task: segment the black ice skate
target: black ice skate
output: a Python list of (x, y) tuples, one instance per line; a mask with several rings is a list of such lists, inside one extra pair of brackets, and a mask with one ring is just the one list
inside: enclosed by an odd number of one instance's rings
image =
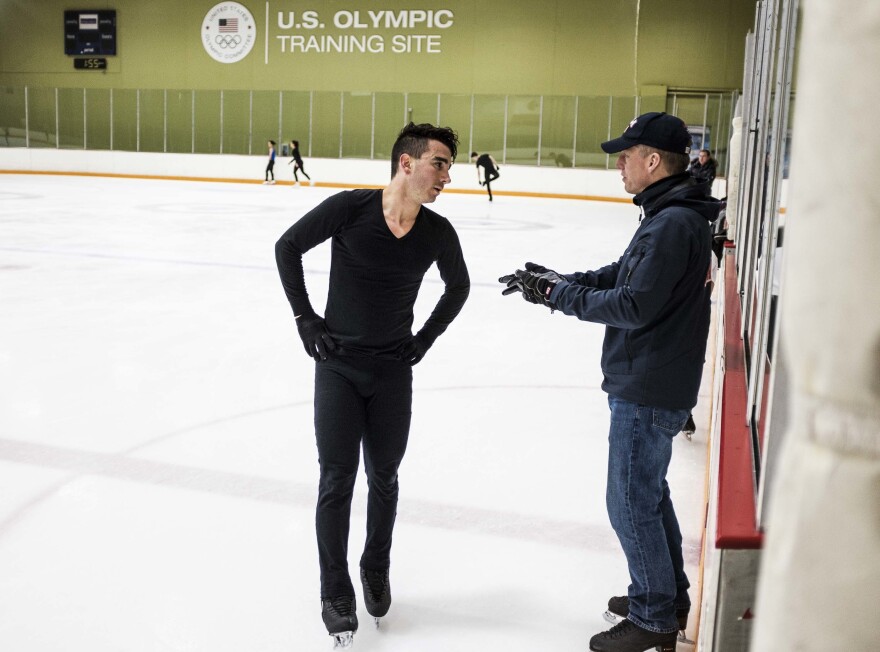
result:
[[(628, 596), (616, 596), (609, 599), (608, 604), (608, 609), (603, 615), (604, 619), (609, 623), (616, 624), (626, 619), (629, 612), (629, 601)], [(680, 642), (693, 644), (693, 642), (687, 638), (685, 630), (687, 626), (689, 611), (686, 609), (676, 609), (676, 616), (679, 628), (678, 639)]]
[(657, 633), (641, 628), (629, 620), (625, 619), (607, 631), (594, 635), (590, 640), (589, 649), (594, 652), (643, 652), (654, 649), (658, 652), (676, 652), (676, 636), (675, 632), (667, 633)]
[(368, 612), (375, 620), (376, 627), (379, 627), (379, 619), (387, 614), (391, 603), (389, 572), (388, 569), (381, 571), (374, 571), (361, 568), (360, 573), (361, 581), (363, 586), (364, 602)]
[(322, 618), (329, 634), (334, 637), (334, 648), (351, 648), (354, 633), (358, 630), (358, 622), (356, 612), (356, 602), (354, 596), (341, 596), (332, 598), (322, 598)]

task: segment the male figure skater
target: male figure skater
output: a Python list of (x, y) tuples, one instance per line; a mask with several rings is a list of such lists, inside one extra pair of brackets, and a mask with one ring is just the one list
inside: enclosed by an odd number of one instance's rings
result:
[[(367, 611), (376, 619), (387, 614), (391, 601), (389, 575), (391, 542), (398, 498), (398, 469), (405, 452), (411, 420), (412, 370), (457, 315), (469, 294), (469, 276), (456, 232), (448, 220), (423, 205), (433, 203), (450, 179), (449, 171), (457, 152), (458, 137), (451, 129), (411, 123), (401, 131), (392, 149), (391, 182), (382, 190), (362, 189), (337, 193), (306, 214), (283, 234), (276, 244), (276, 258), (284, 290), (290, 302), (306, 353), (315, 359), (315, 427), (320, 469), (316, 525), (321, 576), (322, 617), (329, 632), (341, 646), (350, 646), (357, 624), (355, 593), (348, 571), (347, 551), (351, 501), (357, 473), (361, 442), (368, 482), (367, 536), (360, 562), (360, 574)], [(314, 312), (305, 287), (302, 254), (329, 238), (333, 242), (328, 295), (324, 319)], [(445, 288), (428, 320), (413, 336), (413, 309), (424, 274), (436, 262)]]
[(685, 627), (690, 605), (688, 579), (684, 570), (681, 535), (666, 479), (674, 436), (680, 432), (697, 400), (710, 321), (710, 289), (707, 278), (712, 257), (710, 225), (718, 215), (720, 203), (708, 196), (708, 184), (700, 184), (687, 173), (690, 136), (681, 119), (664, 113), (645, 113), (632, 121), (621, 137), (601, 144), (605, 153), (619, 153), (617, 163), (625, 188), (644, 215), (622, 258), (597, 270), (563, 275), (533, 263), (499, 280), (508, 286), (503, 294), (521, 292), (524, 299), (606, 327), (601, 362), (610, 411), (609, 454), (606, 494), (607, 510), (627, 561), (631, 582), (627, 595), (609, 599), (607, 618), (623, 618), (615, 627), (590, 638), (590, 650), (598, 652), (640, 652), (653, 648), (667, 652), (675, 651), (677, 631)]
[[(476, 164), (478, 182), (481, 186), (485, 186), (487, 190), (490, 203), (493, 199), (490, 182), (500, 177), (500, 168), (495, 160), (490, 154), (486, 153), (480, 155), (475, 151), (470, 153), (471, 161)], [(482, 168), (482, 180), (480, 172)]]

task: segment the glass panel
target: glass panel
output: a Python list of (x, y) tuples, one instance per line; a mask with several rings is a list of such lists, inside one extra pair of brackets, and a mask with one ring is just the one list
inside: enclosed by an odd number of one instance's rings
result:
[[(25, 116), (25, 93), (24, 88), (0, 87), (0, 94), (3, 98), (0, 102), (0, 146), (25, 146), (27, 140), (25, 136), (26, 121)], [(42, 139), (46, 139), (45, 133)]]
[(577, 98), (577, 121), (576, 154), (574, 160), (574, 167), (605, 168), (609, 157), (601, 150), (600, 143), (609, 139), (609, 111), (612, 107), (612, 99), (607, 96), (582, 96)]
[(59, 110), (60, 148), (82, 149), (84, 141), (84, 127), (83, 118), (84, 112), (83, 89), (69, 88), (60, 88), (58, 102)]
[(397, 93), (376, 93), (375, 133), (374, 154), (374, 159), (387, 160), (390, 164), (391, 151), (398, 134), (404, 125), (404, 95)]
[(313, 145), (312, 150), (313, 156), (327, 158), (339, 158), (340, 150), (340, 121), (341, 109), (340, 104), (341, 92), (315, 92), (313, 102), (313, 121), (312, 125)]
[(725, 107), (729, 106), (729, 95), (717, 94), (711, 94), (708, 99), (707, 120), (707, 126), (709, 130), (709, 136), (706, 148), (710, 150), (712, 156), (716, 162), (716, 176), (726, 176), (726, 164), (728, 157), (731, 124), (731, 118), (729, 111), (725, 112)]
[(177, 153), (188, 153), (192, 151), (192, 91), (181, 91), (168, 89), (167, 94), (167, 151)]
[(732, 115), (732, 95), (715, 94), (676, 94), (670, 97), (666, 109), (684, 120), (693, 138), (691, 157), (695, 159), (700, 149), (708, 149), (718, 164), (717, 172), (718, 176), (725, 176), (726, 172)]
[[(195, 96), (195, 153), (219, 153), (220, 124), (220, 91), (196, 91)], [(277, 119), (274, 126), (277, 132)]]
[(288, 91), (283, 93), (283, 126), (285, 143), (290, 148), (289, 141), (294, 139), (299, 141), (300, 152), (303, 157), (311, 156), (310, 121), (310, 93), (306, 91)]
[(478, 154), (489, 153), (501, 164), (506, 163), (503, 159), (504, 151), (505, 107), (505, 96), (475, 96), (474, 100), (473, 123), (473, 140), (472, 147)]
[(433, 93), (410, 93), (406, 96), (407, 104), (407, 116), (406, 120), (419, 124), (424, 123), (437, 124), (437, 109), (438, 95)]
[(574, 167), (574, 151), (575, 97), (544, 97), (541, 141), (542, 147), (540, 165), (545, 166), (553, 166), (567, 168)]
[(278, 91), (253, 91), (253, 120), (251, 146), (251, 154), (268, 156), (268, 140), (283, 140), (281, 136), (277, 133), (279, 128), (279, 115), (281, 100)]
[(342, 154), (343, 158), (370, 158), (371, 148), (372, 93), (344, 93), (343, 133), (343, 149)]
[(538, 158), (539, 137), (541, 121), (541, 96), (509, 96), (507, 106), (507, 137), (505, 163), (536, 165)]
[(137, 92), (133, 89), (117, 89), (112, 92), (113, 110), (113, 150), (137, 151)]
[[(250, 137), (250, 91), (223, 91), (223, 153), (248, 155), (249, 151)], [(281, 151), (280, 145), (277, 151)]]
[(110, 89), (93, 89), (86, 89), (86, 148), (90, 150), (111, 150)]
[[(28, 123), (30, 131), (30, 147), (57, 147), (55, 92), (55, 88), (28, 88)], [(11, 144), (15, 143), (16, 138), (20, 139), (19, 145), (24, 145), (24, 138), (25, 120), (22, 89), (21, 93), (22, 103), (22, 112), (20, 116), (20, 126), (10, 133), (12, 137)]]
[(165, 119), (164, 112), (165, 94), (163, 90), (153, 90), (140, 90), (140, 151), (153, 152), (163, 152), (165, 145)]
[[(611, 111), (611, 119), (610, 138), (614, 138), (622, 134), (628, 126), (631, 121), (638, 115), (638, 110), (636, 106), (636, 98), (629, 96), (614, 96)], [(612, 156), (611, 166), (613, 169), (615, 161)]]
[(439, 125), (451, 127), (457, 134), (459, 138), (459, 148), (457, 160), (467, 163), (470, 150), (470, 140), (471, 134), (470, 121), (471, 95), (459, 94), (443, 94), (440, 99), (440, 117), (438, 121)]

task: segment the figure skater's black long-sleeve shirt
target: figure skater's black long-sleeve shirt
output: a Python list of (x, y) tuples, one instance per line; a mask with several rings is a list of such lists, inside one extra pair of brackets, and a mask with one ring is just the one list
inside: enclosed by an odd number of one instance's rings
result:
[(435, 261), (446, 288), (418, 335), (430, 345), (444, 331), (460, 311), (469, 293), (469, 277), (457, 234), (448, 220), (423, 205), (411, 230), (399, 239), (387, 227), (382, 206), (382, 190), (352, 190), (332, 196), (310, 211), (288, 229), (276, 243), (276, 259), (283, 287), (296, 316), (313, 311), (305, 285), (302, 255), (331, 237), (331, 261), (328, 298), (324, 317), (330, 337), (346, 352), (381, 357), (392, 357), (397, 348), (412, 336), (413, 308), (425, 273)]

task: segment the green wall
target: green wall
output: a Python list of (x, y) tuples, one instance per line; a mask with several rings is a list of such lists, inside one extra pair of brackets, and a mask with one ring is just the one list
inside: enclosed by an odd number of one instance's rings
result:
[[(202, 23), (216, 0), (126, 0), (74, 3), (58, 0), (0, 0), (3, 37), (0, 41), (0, 86), (142, 89), (256, 90), (438, 93), (492, 95), (635, 96), (646, 86), (709, 89), (733, 89), (741, 87), (744, 37), (753, 24), (755, 0), (545, 0), (536, 3), (519, 0), (439, 0), (435, 2), (388, 0), (242, 1), (254, 17), (256, 34), (253, 50), (241, 61), (223, 65), (210, 57), (201, 43)], [(117, 10), (118, 55), (109, 58), (107, 71), (74, 71), (71, 57), (64, 55), (63, 11), (74, 8)], [(304, 37), (380, 37), (386, 49), (380, 53), (281, 52), (282, 43), (297, 35)], [(444, 27), (372, 27), (367, 11), (452, 12), (442, 14)], [(432, 36), (434, 52), (392, 52), (395, 37)], [(283, 29), (279, 24), (293, 11), (298, 23), (305, 11), (315, 11), (326, 28)], [(332, 19), (350, 20), (356, 12), (365, 27), (336, 28)]]

